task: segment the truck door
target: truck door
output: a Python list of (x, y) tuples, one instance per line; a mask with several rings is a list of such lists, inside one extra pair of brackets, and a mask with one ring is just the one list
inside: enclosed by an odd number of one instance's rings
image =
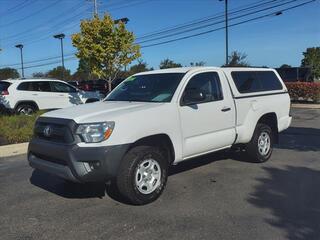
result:
[(202, 72), (196, 73), (190, 77), (186, 85), (180, 98), (180, 114), (183, 139), (183, 158), (186, 158), (212, 151), (232, 145), (235, 139), (235, 109), (231, 93), (227, 82), (223, 74), (213, 71)]

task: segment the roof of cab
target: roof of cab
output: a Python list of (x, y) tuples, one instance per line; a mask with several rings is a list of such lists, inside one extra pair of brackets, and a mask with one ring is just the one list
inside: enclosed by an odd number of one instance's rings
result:
[(239, 71), (261, 71), (274, 70), (270, 68), (252, 67), (212, 67), (202, 66), (200, 67), (184, 67), (176, 68), (162, 69), (149, 71), (136, 74), (137, 75), (154, 74), (173, 73), (186, 73), (190, 71), (207, 70), (222, 70), (226, 72)]

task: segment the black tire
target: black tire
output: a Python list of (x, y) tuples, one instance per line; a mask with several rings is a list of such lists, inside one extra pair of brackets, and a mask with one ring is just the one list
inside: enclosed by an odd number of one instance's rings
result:
[[(117, 176), (116, 180), (117, 188), (120, 194), (124, 197), (131, 203), (135, 205), (140, 205), (147, 204), (156, 200), (161, 194), (165, 187), (167, 181), (168, 171), (168, 163), (159, 149), (155, 147), (147, 146), (137, 146), (128, 151), (128, 152), (124, 157)], [(155, 183), (157, 184), (155, 190), (150, 193), (146, 194), (142, 193), (136, 183), (136, 179), (138, 172), (138, 166), (149, 159), (154, 160), (160, 167), (161, 173), (159, 182)]]
[[(260, 163), (266, 162), (271, 157), (273, 149), (273, 136), (272, 129), (268, 125), (260, 123), (258, 123), (255, 129), (253, 136), (251, 140), (246, 146), (246, 150), (247, 156), (251, 162)], [(259, 147), (259, 140), (261, 140), (262, 139), (269, 139), (269, 147), (265, 147), (265, 151), (263, 150), (264, 148), (263, 147)], [(268, 140), (264, 141), (260, 143), (268, 142)], [(265, 144), (261, 144), (262, 146)]]
[(30, 104), (20, 104), (16, 109), (17, 114), (26, 115), (33, 115), (31, 114), (35, 113), (36, 109), (35, 106), (34, 106)]

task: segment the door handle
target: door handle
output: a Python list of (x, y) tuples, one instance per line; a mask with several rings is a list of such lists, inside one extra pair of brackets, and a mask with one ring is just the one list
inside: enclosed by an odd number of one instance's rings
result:
[(38, 94), (31, 94), (34, 96), (38, 96)]
[(226, 112), (231, 110), (231, 108), (229, 107), (224, 107), (220, 110), (223, 112)]
[(59, 96), (65, 96), (63, 94), (59, 94)]

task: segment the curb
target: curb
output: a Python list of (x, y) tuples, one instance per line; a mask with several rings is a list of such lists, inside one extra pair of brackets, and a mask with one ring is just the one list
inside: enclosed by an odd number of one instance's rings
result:
[(0, 158), (6, 157), (10, 157), (19, 155), (26, 154), (27, 153), (28, 145), (29, 144), (27, 141), (26, 143), (12, 144), (10, 145), (0, 146)]
[(320, 104), (292, 104), (291, 107), (293, 108), (308, 109), (320, 109)]

